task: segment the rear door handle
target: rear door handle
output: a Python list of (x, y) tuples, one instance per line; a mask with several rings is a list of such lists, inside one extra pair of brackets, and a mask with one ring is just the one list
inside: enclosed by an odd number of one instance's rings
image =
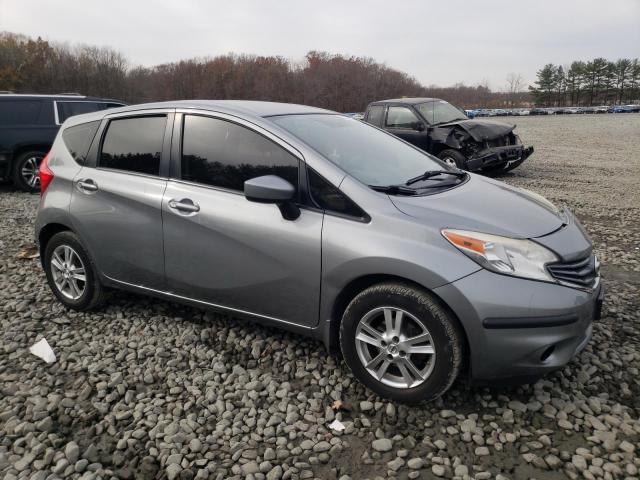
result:
[(84, 192), (87, 193), (92, 193), (97, 191), (98, 190), (98, 186), (94, 181), (90, 179), (85, 179), (87, 180), (80, 180), (77, 182), (77, 186), (79, 190)]
[(195, 202), (190, 199), (180, 199), (182, 200), (171, 199), (168, 203), (169, 208), (183, 212), (188, 213), (196, 213), (200, 211), (200, 206)]

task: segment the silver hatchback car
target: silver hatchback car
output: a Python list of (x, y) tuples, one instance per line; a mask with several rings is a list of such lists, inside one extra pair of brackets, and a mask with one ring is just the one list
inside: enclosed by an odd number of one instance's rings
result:
[(536, 194), (451, 167), (394, 136), (372, 126), (334, 112), (299, 105), (243, 101), (183, 101), (132, 106), (73, 117), (65, 122), (40, 170), (42, 195), (35, 229), (43, 264), (52, 293), (67, 307), (83, 311), (100, 305), (106, 288), (124, 289), (207, 308), (214, 308), (321, 339), (331, 351), (340, 352), (356, 377), (379, 395), (406, 402), (429, 400), (444, 394), (462, 370), (472, 381), (528, 381), (565, 364), (590, 341), (593, 319), (599, 316), (603, 292), (591, 241), (574, 216)]

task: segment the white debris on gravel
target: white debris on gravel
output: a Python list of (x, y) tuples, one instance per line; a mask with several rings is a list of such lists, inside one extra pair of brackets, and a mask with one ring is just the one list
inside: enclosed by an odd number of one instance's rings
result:
[(329, 424), (329, 428), (336, 431), (343, 431), (345, 428), (344, 424), (340, 421), (341, 420), (336, 419), (334, 421)]
[[(9, 479), (285, 479), (442, 478), (473, 479), (637, 479), (640, 466), (640, 259), (636, 248), (640, 241), (640, 199), (634, 194), (640, 181), (640, 151), (636, 139), (640, 130), (640, 114), (518, 118), (518, 131), (525, 143), (535, 145), (536, 153), (504, 181), (533, 190), (555, 202), (567, 204), (582, 221), (596, 243), (607, 291), (603, 320), (595, 323), (592, 342), (566, 367), (531, 385), (508, 388), (472, 388), (459, 381), (446, 396), (428, 405), (406, 406), (380, 399), (356, 382), (340, 359), (327, 355), (320, 343), (299, 336), (144, 297), (119, 292), (112, 295), (106, 308), (90, 314), (64, 310), (48, 289), (38, 261), (16, 258), (21, 246), (32, 242), (34, 214), (39, 198), (0, 185), (0, 245), (5, 245), (0, 260), (0, 478)], [(57, 361), (45, 367), (42, 360), (28, 353), (28, 348), (44, 336), (56, 348)], [(339, 432), (330, 427), (337, 418), (346, 428)]]
[(30, 353), (42, 359), (47, 363), (53, 363), (57, 360), (54, 352), (50, 346), (45, 338), (43, 338), (37, 342), (29, 348)]

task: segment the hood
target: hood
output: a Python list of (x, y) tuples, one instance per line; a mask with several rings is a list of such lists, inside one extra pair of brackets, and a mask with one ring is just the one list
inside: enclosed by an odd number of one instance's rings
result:
[(565, 213), (557, 209), (549, 202), (535, 193), (476, 175), (470, 173), (470, 179), (464, 184), (441, 193), (424, 196), (390, 196), (391, 200), (400, 211), (408, 215), (440, 228), (451, 228), (462, 229), (517, 238), (532, 238), (546, 235), (557, 230), (567, 222)]
[(511, 125), (499, 122), (491, 121), (464, 120), (440, 125), (437, 127), (459, 127), (469, 134), (477, 142), (499, 138), (508, 134), (515, 129), (516, 125)]

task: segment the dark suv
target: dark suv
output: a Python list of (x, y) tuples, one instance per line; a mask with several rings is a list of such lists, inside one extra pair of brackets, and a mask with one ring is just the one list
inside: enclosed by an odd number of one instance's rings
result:
[(0, 178), (10, 178), (17, 187), (26, 191), (37, 191), (39, 187), (38, 167), (42, 159), (49, 150), (61, 124), (68, 118), (74, 115), (93, 112), (126, 105), (118, 100), (88, 97), (77, 94), (43, 95), (31, 95), (4, 93), (0, 95)]
[(367, 108), (364, 120), (393, 134), (439, 158), (449, 165), (470, 171), (478, 171), (485, 174), (498, 174), (514, 169), (527, 159), (533, 152), (533, 147), (524, 147), (517, 134), (512, 133), (516, 126), (494, 121), (469, 119), (464, 111), (443, 100), (434, 98), (403, 98), (373, 102)]

